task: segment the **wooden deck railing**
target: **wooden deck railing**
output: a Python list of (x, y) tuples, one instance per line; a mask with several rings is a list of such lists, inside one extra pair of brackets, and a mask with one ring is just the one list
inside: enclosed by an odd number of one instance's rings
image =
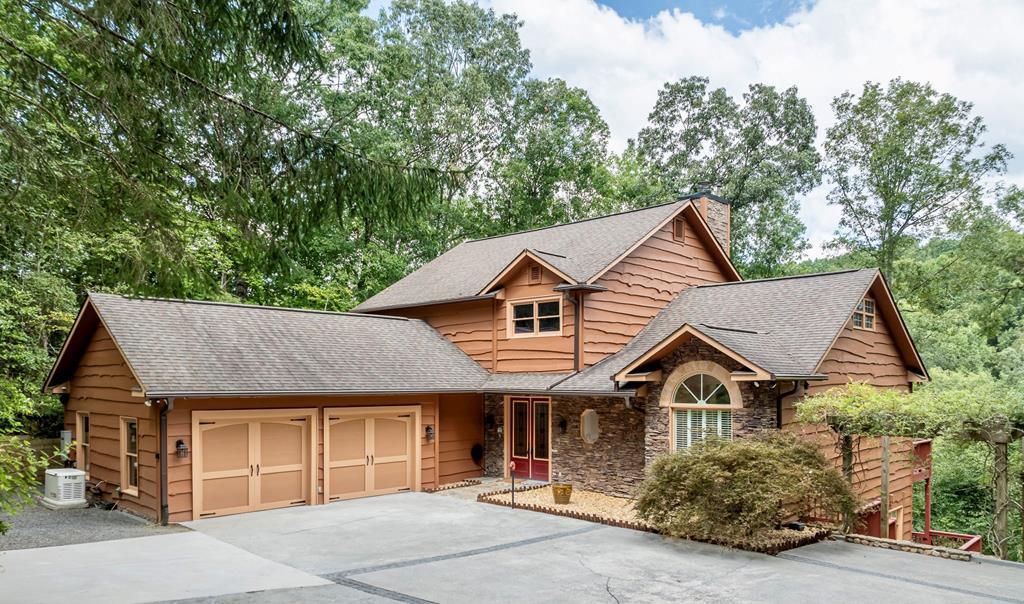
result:
[(982, 553), (982, 537), (979, 535), (973, 535), (933, 530), (928, 532), (912, 532), (912, 540), (915, 542), (930, 545), (935, 545), (951, 547), (965, 551)]

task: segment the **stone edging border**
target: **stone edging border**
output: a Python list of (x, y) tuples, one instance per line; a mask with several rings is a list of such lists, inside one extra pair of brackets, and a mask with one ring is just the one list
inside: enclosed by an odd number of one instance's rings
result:
[[(577, 519), (622, 528), (657, 534), (662, 534), (651, 526), (644, 523), (618, 520), (605, 517), (597, 514), (587, 513), (550, 506), (518, 502), (514, 508)], [(812, 528), (808, 527), (803, 535), (786, 543), (767, 544), (744, 548), (736, 546), (735, 542), (724, 539), (689, 539), (693, 541), (699, 541), (736, 549), (774, 555), (783, 551), (823, 540), (831, 535), (831, 530), (824, 528)], [(506, 507), (512, 507), (511, 502), (499, 499), (495, 496), (508, 494), (512, 489), (506, 489), (479, 494), (476, 501)], [(518, 492), (546, 488), (546, 483), (514, 489)]]
[(973, 561), (973, 552), (944, 547), (870, 536), (852, 534), (839, 536), (835, 538), (848, 542), (867, 546), (938, 557), (967, 562)]
[(480, 485), (481, 481), (477, 479), (465, 479), (457, 482), (449, 483), (430, 489), (424, 489), (424, 492), (429, 493), (433, 493), (458, 488)]

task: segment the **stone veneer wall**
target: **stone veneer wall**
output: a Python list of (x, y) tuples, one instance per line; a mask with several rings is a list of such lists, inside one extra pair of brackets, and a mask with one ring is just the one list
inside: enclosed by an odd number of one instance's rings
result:
[(710, 199), (708, 199), (706, 221), (711, 229), (716, 238), (725, 250), (731, 257), (730, 240), (731, 229), (730, 226), (730, 219), (731, 209), (728, 204)]
[[(645, 402), (645, 449), (646, 463), (651, 463), (655, 457), (669, 452), (670, 417), (668, 408), (660, 407), (659, 402), (664, 382), (676, 367), (689, 361), (710, 361), (718, 364), (730, 371), (744, 370), (737, 362), (695, 338), (682, 345), (670, 355), (662, 360), (663, 381), (657, 385), (652, 384)], [(733, 437), (739, 437), (760, 430), (777, 428), (776, 389), (772, 383), (762, 383), (756, 388), (752, 382), (738, 382), (742, 398), (742, 409), (733, 409)]]
[[(632, 408), (626, 408), (624, 399), (618, 397), (552, 396), (552, 432), (551, 441), (552, 457), (551, 480), (563, 480), (581, 488), (631, 497), (644, 477), (645, 460), (644, 447), (645, 414), (642, 400)], [(486, 394), (485, 402), (485, 431), (485, 476), (499, 477), (504, 475), (504, 437), (497, 432), (504, 422), (503, 396)], [(580, 430), (580, 417), (585, 409), (594, 409), (598, 415), (600, 435), (596, 443), (588, 444), (583, 441)], [(560, 425), (564, 418), (565, 424), (564, 433)]]

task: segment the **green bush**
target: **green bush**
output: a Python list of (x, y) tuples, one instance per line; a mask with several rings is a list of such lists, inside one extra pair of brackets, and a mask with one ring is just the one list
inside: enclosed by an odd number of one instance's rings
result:
[[(33, 449), (28, 441), (19, 437), (0, 434), (0, 514), (7, 516), (13, 515), (32, 500), (32, 495), (38, 491), (38, 476), (40, 472), (54, 463), (63, 452), (61, 448), (56, 449), (50, 454)], [(0, 535), (6, 533), (9, 527), (7, 521), (0, 515)]]
[(636, 507), (639, 516), (667, 535), (697, 539), (748, 538), (769, 534), (790, 517), (809, 514), (835, 516), (854, 513), (858, 499), (842, 475), (826, 459), (815, 445), (789, 433), (771, 431), (736, 440), (708, 440), (681, 452), (659, 458), (654, 462), (647, 478), (641, 487)]

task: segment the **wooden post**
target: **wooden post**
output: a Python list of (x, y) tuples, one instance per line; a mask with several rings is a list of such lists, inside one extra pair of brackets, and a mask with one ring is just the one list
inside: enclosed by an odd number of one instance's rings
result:
[[(890, 447), (889, 436), (881, 436), (881, 477), (880, 500), (880, 530), (882, 538), (889, 538), (889, 496), (890, 492), (889, 477), (889, 452)], [(902, 536), (897, 535), (897, 540)]]
[(1009, 502), (1008, 479), (1008, 438), (1004, 436), (997, 436), (993, 442), (995, 455), (994, 463), (995, 481), (995, 517), (993, 527), (993, 553), (1001, 559), (1008, 559), (1007, 543), (1008, 539), (1008, 520)]

